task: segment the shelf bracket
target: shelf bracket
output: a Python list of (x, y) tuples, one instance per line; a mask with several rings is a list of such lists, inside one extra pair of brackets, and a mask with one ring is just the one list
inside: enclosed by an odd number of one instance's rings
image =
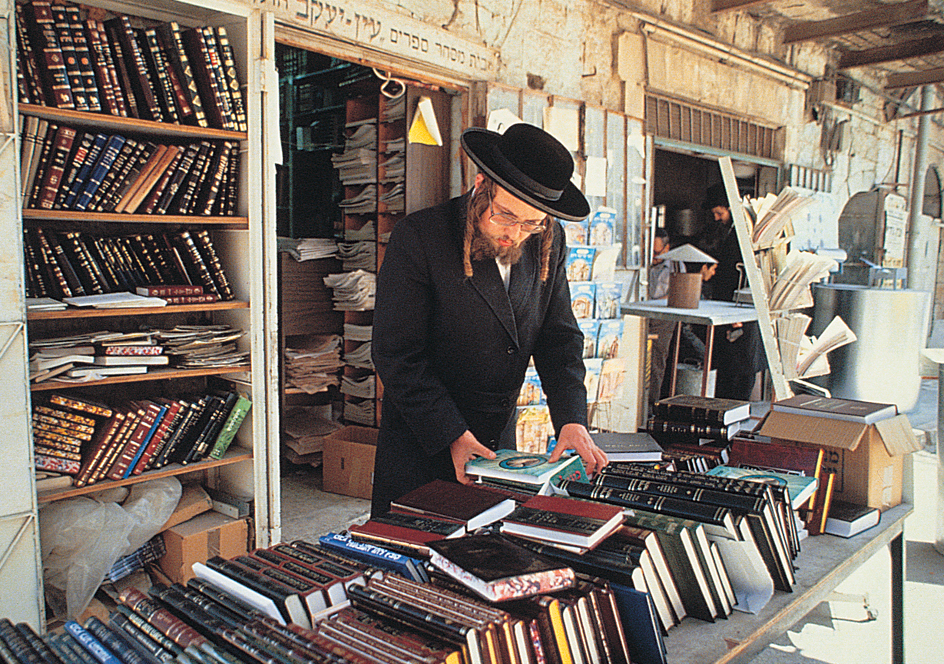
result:
[(0, 328), (9, 327), (14, 328), (12, 332), (0, 347), (0, 360), (4, 357), (9, 348), (14, 341), (24, 329), (24, 322), (7, 322), (5, 323), (0, 323)]
[(17, 531), (0, 557), (0, 570), (2, 570), (10, 556), (25, 533), (30, 525), (34, 523), (35, 519), (35, 515), (31, 513), (17, 513), (0, 517), (0, 520), (24, 519)]

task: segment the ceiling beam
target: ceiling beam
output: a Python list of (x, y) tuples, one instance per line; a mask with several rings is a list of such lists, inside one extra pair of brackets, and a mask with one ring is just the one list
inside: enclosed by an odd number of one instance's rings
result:
[(756, 5), (765, 4), (770, 0), (712, 0), (712, 6), (711, 11), (715, 13), (740, 10)]
[(944, 82), (944, 68), (936, 68), (927, 70), (911, 72), (904, 72), (889, 74), (885, 87), (886, 90), (907, 88)]
[(944, 33), (933, 36), (890, 45), (871, 48), (858, 51), (848, 51), (843, 53), (837, 65), (838, 69), (845, 69), (931, 55), (944, 52)]
[(819, 21), (811, 21), (807, 23), (797, 23), (783, 29), (783, 44), (794, 44), (798, 42), (842, 36), (851, 33), (903, 24), (928, 18), (928, 0), (910, 0), (897, 4), (888, 3), (877, 9), (869, 9), (857, 13)]

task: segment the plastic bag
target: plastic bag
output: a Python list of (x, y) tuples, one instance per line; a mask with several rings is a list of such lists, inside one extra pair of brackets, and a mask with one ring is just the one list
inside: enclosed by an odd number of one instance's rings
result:
[(176, 507), (183, 490), (177, 478), (169, 477), (134, 485), (123, 504), (80, 497), (49, 503), (39, 513), (40, 537), (43, 564), (46, 600), (58, 619), (75, 619), (84, 611), (109, 570), (118, 558), (136, 550), (157, 533)]

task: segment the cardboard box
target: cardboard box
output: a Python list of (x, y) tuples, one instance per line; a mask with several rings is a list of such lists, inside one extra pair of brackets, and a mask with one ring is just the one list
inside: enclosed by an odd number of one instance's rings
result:
[(248, 541), (248, 519), (234, 519), (214, 511), (208, 511), (165, 531), (163, 535), (166, 547), (166, 552), (159, 562), (161, 568), (173, 582), (185, 583), (194, 576), (192, 566), (194, 562), (203, 562), (216, 555), (229, 559), (247, 553)]
[(906, 415), (898, 415), (870, 425), (815, 416), (799, 415), (771, 411), (763, 420), (757, 432), (779, 442), (789, 442), (825, 448), (823, 470), (837, 472), (833, 498), (884, 510), (901, 503), (904, 455), (922, 448), (915, 436)]
[(161, 532), (173, 527), (211, 509), (212, 502), (210, 497), (201, 485), (193, 483), (183, 485), (181, 497), (174, 511), (160, 529)]
[(360, 498), (371, 499), (375, 453), (378, 429), (358, 426), (347, 426), (326, 436), (324, 440), (323, 465), (323, 487), (325, 491)]

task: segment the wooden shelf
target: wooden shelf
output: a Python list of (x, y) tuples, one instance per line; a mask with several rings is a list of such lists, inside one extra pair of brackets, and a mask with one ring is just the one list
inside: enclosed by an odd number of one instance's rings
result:
[(220, 302), (185, 305), (171, 305), (151, 307), (136, 307), (105, 309), (72, 308), (58, 311), (35, 311), (27, 313), (27, 321), (48, 320), (73, 320), (93, 318), (124, 317), (146, 315), (161, 315), (241, 309), (249, 309), (249, 303), (244, 301), (224, 301)]
[(192, 369), (171, 369), (155, 370), (142, 374), (114, 376), (97, 381), (81, 382), (76, 383), (52, 380), (31, 385), (31, 392), (68, 389), (113, 384), (130, 383), (220, 375), (249, 371), (250, 365), (238, 365), (229, 367), (216, 367)]
[(134, 118), (48, 107), (40, 105), (19, 103), (18, 107), (20, 114), (35, 116), (58, 123), (79, 124), (83, 126), (128, 133), (158, 135), (165, 137), (204, 139), (241, 140), (247, 139), (247, 133), (234, 131), (151, 121)]
[(248, 218), (241, 216), (214, 216), (135, 214), (72, 211), (72, 210), (55, 210), (23, 209), (22, 216), (24, 221), (55, 221), (78, 222), (96, 222), (114, 224), (150, 224), (173, 225), (201, 226), (219, 226), (242, 230), (248, 229)]
[(232, 448), (224, 454), (224, 458), (220, 460), (207, 459), (202, 461), (186, 464), (174, 463), (162, 468), (150, 471), (121, 480), (110, 480), (83, 486), (37, 493), (37, 501), (42, 503), (55, 501), (96, 492), (107, 489), (135, 484), (161, 478), (179, 475), (233, 464), (252, 459), (252, 453), (242, 448)]

